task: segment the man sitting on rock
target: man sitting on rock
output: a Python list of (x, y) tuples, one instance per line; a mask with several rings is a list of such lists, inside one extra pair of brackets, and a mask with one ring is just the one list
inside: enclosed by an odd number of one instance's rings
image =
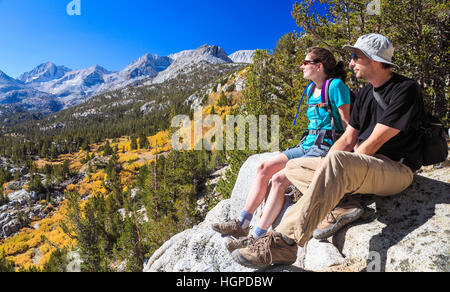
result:
[[(278, 227), (247, 247), (232, 252), (233, 259), (242, 265), (253, 268), (266, 268), (273, 264), (291, 265), (296, 262), (298, 246), (303, 247), (310, 239), (318, 225), (333, 209), (346, 194), (375, 194), (381, 196), (391, 196), (402, 192), (411, 185), (415, 171), (421, 167), (421, 143), (417, 136), (423, 108), (423, 98), (417, 82), (392, 72), (391, 67), (398, 67), (392, 63), (394, 48), (387, 38), (378, 34), (371, 34), (360, 37), (354, 46), (344, 46), (353, 52), (350, 65), (358, 78), (362, 78), (370, 82), (358, 94), (353, 110), (350, 123), (342, 137), (337, 141), (325, 158), (297, 159), (290, 161), (285, 167), (287, 178), (303, 193), (303, 197), (289, 210)], [(388, 108), (383, 110), (376, 98), (384, 100)], [(356, 147), (355, 152), (350, 152)]]

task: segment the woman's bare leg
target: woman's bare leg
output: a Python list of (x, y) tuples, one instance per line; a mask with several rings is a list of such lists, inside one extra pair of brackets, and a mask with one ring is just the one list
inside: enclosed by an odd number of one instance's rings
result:
[(263, 215), (261, 219), (258, 227), (264, 230), (268, 230), (279, 215), (280, 212), (284, 204), (285, 196), (285, 192), (287, 188), (291, 185), (291, 182), (287, 179), (284, 168), (272, 177), (272, 187), (265, 206), (263, 211)]
[(269, 182), (272, 177), (275, 174), (284, 169), (286, 165), (289, 160), (285, 154), (280, 154), (272, 159), (264, 162), (259, 166), (257, 170), (257, 174), (254, 182), (249, 193), (244, 210), (251, 214), (253, 214), (263, 201), (266, 196)]

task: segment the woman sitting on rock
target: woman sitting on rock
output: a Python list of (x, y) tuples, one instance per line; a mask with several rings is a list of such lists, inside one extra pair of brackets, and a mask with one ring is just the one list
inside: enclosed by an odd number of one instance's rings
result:
[[(224, 235), (234, 237), (238, 240), (227, 241), (227, 247), (230, 252), (236, 249), (245, 247), (266, 233), (278, 216), (284, 204), (285, 191), (291, 184), (287, 178), (284, 169), (289, 160), (300, 158), (325, 157), (335, 140), (334, 133), (344, 133), (350, 118), (350, 106), (351, 100), (350, 91), (344, 82), (347, 76), (343, 61), (337, 62), (329, 50), (317, 47), (313, 47), (308, 50), (306, 58), (301, 67), (305, 78), (314, 82), (307, 88), (308, 104), (307, 114), (309, 121), (308, 132), (297, 147), (291, 148), (272, 159), (262, 163), (258, 168), (256, 178), (252, 186), (244, 209), (239, 218), (229, 222), (213, 224), (212, 229)], [(256, 210), (266, 197), (270, 180), (272, 180), (272, 186), (258, 227), (254, 230), (253, 235), (248, 236), (250, 231), (250, 223)], [(325, 106), (322, 94), (326, 92), (324, 84), (329, 84), (328, 95), (330, 107)]]

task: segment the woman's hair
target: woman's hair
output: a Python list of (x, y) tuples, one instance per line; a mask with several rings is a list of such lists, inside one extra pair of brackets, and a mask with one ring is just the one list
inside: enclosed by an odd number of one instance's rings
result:
[(312, 47), (308, 49), (307, 54), (311, 54), (312, 58), (314, 62), (322, 63), (324, 67), (325, 73), (328, 78), (338, 78), (345, 82), (347, 77), (347, 73), (344, 62), (342, 61), (337, 62), (335, 58), (331, 52), (327, 49), (318, 47)]

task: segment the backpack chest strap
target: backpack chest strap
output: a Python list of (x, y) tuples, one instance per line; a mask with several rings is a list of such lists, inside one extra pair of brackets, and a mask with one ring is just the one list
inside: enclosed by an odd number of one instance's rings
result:
[(323, 108), (327, 109), (330, 105), (327, 103), (321, 103), (317, 104), (310, 104), (309, 103), (308, 108), (318, 107), (319, 108)]

